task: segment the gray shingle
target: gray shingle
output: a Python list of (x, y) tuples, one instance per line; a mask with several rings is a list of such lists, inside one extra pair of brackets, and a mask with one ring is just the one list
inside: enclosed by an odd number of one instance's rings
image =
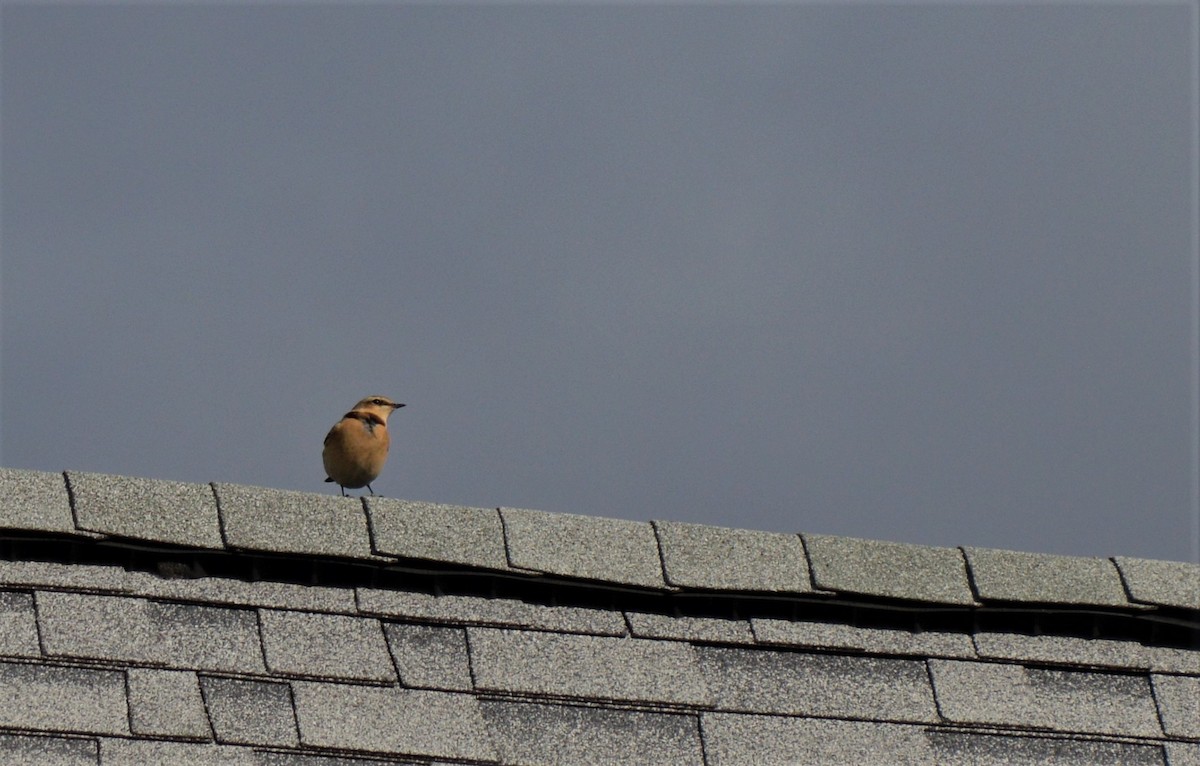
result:
[(391, 623), (383, 625), (387, 642), (399, 673), (401, 683), (406, 687), (437, 689), (452, 691), (473, 691), (473, 686), (465, 632), (463, 628)]
[(1160, 561), (1123, 557), (1116, 557), (1114, 561), (1123, 578), (1130, 596), (1134, 601), (1190, 609), (1200, 610), (1200, 565), (1192, 563)]
[(255, 762), (259, 766), (451, 766), (440, 762), (402, 760), (381, 760), (374, 758), (368, 759), (314, 755), (303, 755), (292, 752), (288, 753), (263, 751), (256, 754), (257, 758)]
[(375, 618), (328, 615), (270, 610), (261, 610), (262, 639), (268, 667), (274, 672), (285, 676), (388, 682), (395, 682), (396, 675), (379, 621)]
[(686, 705), (707, 705), (710, 699), (697, 665), (693, 647), (686, 643), (624, 638), (572, 635), (485, 628), (467, 628), (468, 640), (476, 687), (481, 690), (571, 698)]
[(370, 498), (366, 500), (376, 552), (384, 555), (452, 563), (499, 570), (508, 569), (503, 529), (498, 511), (494, 509), (483, 509), (379, 498)]
[(727, 528), (656, 520), (653, 524), (659, 540), (667, 582), (675, 586), (700, 589), (806, 593), (813, 591), (803, 545), (798, 535)]
[(1163, 728), (1168, 735), (1185, 738), (1200, 739), (1200, 677), (1159, 675), (1152, 675), (1153, 689)]
[(41, 651), (39, 646), (33, 598), (30, 594), (0, 591), (0, 656), (13, 657), (41, 657)]
[(626, 616), (632, 636), (643, 638), (661, 638), (701, 642), (743, 644), (753, 644), (754, 640), (748, 620), (664, 615), (651, 613), (627, 612)]
[(1071, 732), (1151, 737), (1162, 737), (1147, 676), (1122, 675), (1023, 667), (1019, 665), (949, 660), (929, 660), (939, 708), (947, 720), (962, 723), (1029, 727)]
[(668, 714), (554, 705), (496, 701), (482, 703), (483, 713), (504, 764), (515, 766), (608, 766), (615, 763), (624, 766), (705, 766), (696, 718), (691, 715)]
[(168, 543), (198, 548), (223, 548), (215, 500), (211, 486), (204, 484), (195, 484), (92, 473), (68, 472), (67, 476), (74, 501), (75, 518), (80, 529), (139, 540)]
[(207, 709), (217, 741), (222, 743), (293, 747), (298, 745), (298, 736), (290, 689), (287, 684), (209, 677), (204, 675), (200, 680)]
[(162, 603), (127, 597), (40, 592), (35, 597), (44, 652), (52, 656), (75, 657), (158, 665), (175, 668), (265, 674), (256, 617), (254, 611)]
[(927, 602), (966, 605), (974, 603), (962, 555), (959, 549), (923, 546), (854, 538), (802, 534), (809, 559), (813, 581), (818, 589)]
[(1168, 766), (1200, 766), (1200, 743), (1167, 742), (1165, 747)]
[(32, 665), (0, 662), (0, 727), (80, 733), (111, 734), (129, 734), (124, 675), (117, 671)]
[(1116, 567), (1110, 559), (1060, 556), (968, 547), (963, 549), (977, 593), (984, 601), (1009, 601), (1054, 604), (1124, 606), (1129, 604)]
[(666, 588), (654, 528), (648, 523), (528, 510), (502, 508), (500, 512), (503, 518), (509, 561), (513, 567), (562, 576), (661, 589)]
[(0, 585), (33, 587), (44, 590), (69, 590), (87, 592), (124, 592), (129, 589), (130, 573), (118, 566), (94, 565), (79, 563), (67, 564), (33, 561), (10, 561), (0, 560)]
[(372, 553), (365, 512), (360, 498), (340, 497), (219, 483), (214, 485), (225, 537), (231, 548), (322, 556), (379, 560)]
[(22, 529), (75, 534), (76, 529), (63, 474), (35, 471), (0, 468), (0, 529)]
[(101, 763), (105, 766), (146, 766), (150, 764), (157, 766), (256, 766), (257, 762), (254, 751), (250, 748), (210, 744), (144, 740), (102, 739), (100, 743)]
[(135, 734), (168, 738), (211, 740), (212, 734), (195, 673), (188, 671), (131, 668), (126, 672), (131, 731)]
[(524, 628), (562, 632), (620, 636), (627, 632), (622, 612), (581, 607), (549, 606), (508, 599), (498, 599), (469, 596), (436, 596), (422, 593), (361, 588), (357, 592), (360, 611), (365, 614), (467, 625), (480, 625)]
[(185, 578), (163, 578), (148, 574), (131, 580), (131, 594), (162, 599), (253, 607), (259, 607), (346, 614), (357, 614), (353, 589), (268, 581), (247, 581), (221, 577)]
[(1160, 746), (1073, 738), (1017, 736), (949, 730), (930, 731), (928, 737), (936, 760), (930, 759), (940, 766), (1025, 766), (1032, 763), (1041, 766), (1163, 766), (1163, 754)]
[(48, 737), (11, 734), (0, 734), (0, 763), (16, 766), (33, 763), (37, 766), (97, 766), (99, 759), (97, 742), (93, 739)]
[(729, 711), (857, 718), (890, 721), (937, 722), (938, 718), (924, 663), (920, 661), (852, 656), (808, 654), (757, 649), (698, 647), (696, 651), (706, 680), (718, 710)]
[(705, 713), (702, 719), (708, 766), (828, 766), (833, 763), (860, 766), (922, 766), (934, 762), (920, 727), (880, 723), (772, 716)]
[(496, 757), (476, 698), (472, 695), (423, 690), (297, 681), (292, 683), (301, 741), (304, 745), (336, 749), (453, 759), (495, 761)]
[(908, 656), (922, 656), (975, 658), (975, 650), (968, 634), (928, 631), (927, 632), (859, 627), (837, 623), (753, 618), (751, 623), (755, 637), (762, 644), (784, 646), (857, 651), (866, 653)]
[(1138, 642), (1094, 639), (1066, 636), (1042, 635), (1034, 636), (1019, 634), (988, 632), (983, 632), (973, 635), (979, 657), (1034, 662), (1128, 669), (1149, 669), (1151, 665), (1150, 654), (1146, 647)]
[(1149, 658), (1151, 671), (1178, 674), (1200, 675), (1200, 647), (1192, 649), (1169, 647), (1146, 646), (1145, 651)]

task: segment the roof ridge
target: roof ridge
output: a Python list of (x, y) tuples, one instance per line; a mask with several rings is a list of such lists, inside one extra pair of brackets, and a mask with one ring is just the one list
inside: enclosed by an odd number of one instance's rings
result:
[(377, 497), (351, 498), (224, 483), (199, 484), (75, 471), (56, 473), (0, 468), (0, 537), (73, 539), (80, 545), (120, 546), (160, 552), (333, 561), (381, 570), (416, 566), (488, 577), (561, 583), (680, 597), (730, 595), (863, 603), (929, 610), (981, 609), (1086, 611), (1095, 614), (1130, 615), (1165, 614), (1200, 623), (1200, 565), (1119, 556), (1108, 558), (1053, 555), (965, 546), (953, 548), (805, 533), (780, 533), (670, 521), (633, 521), (513, 508), (477, 508)]

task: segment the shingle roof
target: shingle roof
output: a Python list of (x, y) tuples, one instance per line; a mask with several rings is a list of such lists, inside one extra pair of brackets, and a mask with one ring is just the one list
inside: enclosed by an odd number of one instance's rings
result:
[(125, 764), (501, 764), (508, 766), (623, 764), (720, 766), (790, 764), (1141, 764), (1200, 766), (1200, 565), (1175, 562), (1065, 557), (972, 548), (938, 548), (816, 535), (767, 533), (661, 521), (643, 523), (523, 510), (463, 508), (378, 498), (345, 498), (221, 484), (199, 485), (82, 473), (56, 474), (0, 469), (0, 737), (0, 763)]

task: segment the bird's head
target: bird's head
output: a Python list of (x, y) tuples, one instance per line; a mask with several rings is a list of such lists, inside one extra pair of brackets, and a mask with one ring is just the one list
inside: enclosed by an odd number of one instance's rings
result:
[(396, 410), (406, 405), (404, 404), (395, 402), (387, 397), (375, 395), (367, 397), (362, 399), (354, 406), (353, 411), (359, 411), (371, 413), (376, 415), (385, 422), (390, 415)]

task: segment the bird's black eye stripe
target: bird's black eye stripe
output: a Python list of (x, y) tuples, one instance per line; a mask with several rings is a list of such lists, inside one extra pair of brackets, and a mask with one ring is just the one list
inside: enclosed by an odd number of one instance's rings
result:
[(383, 399), (377, 399), (373, 400), (373, 403), (377, 405), (383, 405), (387, 403), (382, 400)]

